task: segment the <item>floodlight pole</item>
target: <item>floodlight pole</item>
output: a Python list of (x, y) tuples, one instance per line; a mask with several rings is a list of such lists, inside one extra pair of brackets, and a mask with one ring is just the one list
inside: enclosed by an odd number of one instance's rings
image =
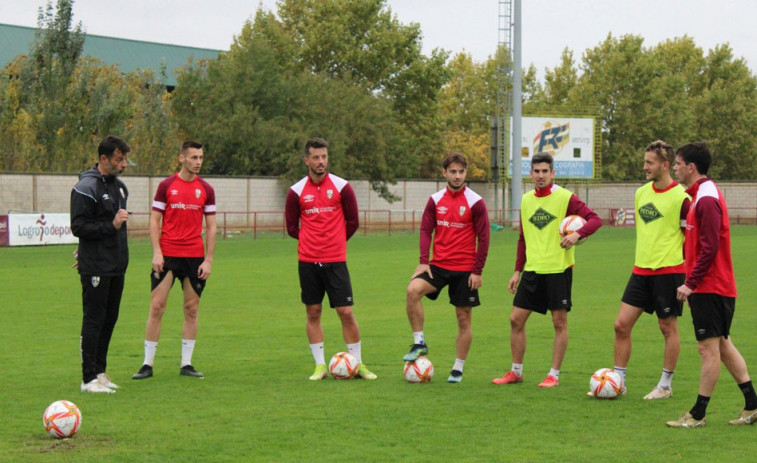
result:
[(512, 162), (511, 205), (511, 219), (514, 227), (520, 222), (520, 216), (521, 200), (523, 192), (522, 173), (522, 142), (521, 137), (522, 98), (521, 29), (521, 8), (522, 0), (514, 0), (514, 9), (513, 46), (512, 50), (513, 68), (512, 128), (511, 155)]

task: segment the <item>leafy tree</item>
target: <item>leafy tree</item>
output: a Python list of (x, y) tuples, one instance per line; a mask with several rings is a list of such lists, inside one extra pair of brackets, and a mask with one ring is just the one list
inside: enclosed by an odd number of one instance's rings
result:
[(158, 72), (147, 70), (125, 76), (125, 82), (133, 96), (133, 116), (128, 120), (124, 135), (129, 142), (132, 148), (129, 158), (133, 164), (129, 171), (137, 174), (164, 175), (172, 173), (177, 165), (177, 154), (182, 141), (179, 135), (178, 125), (174, 119), (171, 109), (171, 98), (165, 87), (166, 72), (162, 67)]
[(704, 87), (701, 93), (693, 99), (693, 112), (696, 116), (693, 131), (694, 135), (689, 141), (696, 139), (706, 141), (713, 152), (713, 164), (709, 174), (715, 178), (742, 180), (753, 180), (757, 175), (757, 141), (754, 137), (753, 128), (757, 122), (757, 80), (748, 68), (742, 58), (734, 60), (732, 51), (728, 45), (721, 45), (710, 51), (706, 59), (706, 64), (701, 75)]
[(29, 169), (29, 161), (41, 148), (36, 143), (36, 134), (33, 117), (26, 109), (23, 104), (24, 89), (19, 76), (20, 68), (23, 64), (24, 58), (17, 58), (6, 67), (0, 75), (0, 134), (0, 170), (7, 171), (23, 171)]
[[(474, 63), (470, 54), (461, 53), (454, 56), (446, 66), (452, 78), (442, 89), (439, 95), (439, 117), (443, 126), (443, 143), (446, 151), (458, 151), (466, 155), (469, 162), (468, 179), (490, 180), (490, 117), (496, 113), (497, 89), (496, 60), (489, 60), (481, 64)], [(434, 165), (438, 173), (439, 160), (437, 155)]]
[[(362, 60), (385, 59), (368, 49), (344, 51), (355, 62), (337, 61), (321, 68), (320, 44), (312, 43), (325, 28), (340, 30), (360, 20), (363, 25), (349, 33), (353, 39), (371, 34), (395, 36), (380, 28), (387, 15), (382, 12), (377, 16), (361, 2), (328, 0), (330, 1), (279, 2), (281, 22), (270, 12), (259, 11), (252, 22), (246, 24), (229, 51), (217, 60), (198, 63), (184, 71), (172, 99), (175, 117), (184, 133), (194, 134), (208, 143), (209, 171), (216, 174), (279, 175), (288, 180), (303, 175), (302, 147), (306, 139), (317, 135), (329, 139), (332, 169), (342, 175), (368, 179), (385, 198), (392, 199), (385, 185), (401, 175), (416, 173), (420, 142), (412, 131), (423, 125), (431, 130), (436, 118), (434, 80), (425, 62), (419, 59), (388, 73), (374, 67), (387, 65), (378, 61), (363, 72), (358, 64)], [(346, 8), (345, 16), (332, 19), (334, 11), (330, 11), (323, 21), (336, 23), (327, 26), (309, 18), (313, 31), (290, 18), (302, 13), (302, 8), (316, 9), (306, 14), (318, 16), (326, 6), (338, 4)], [(408, 88), (402, 99), (387, 97), (390, 88)], [(399, 108), (401, 103), (419, 110), (403, 113)], [(384, 2), (366, 2), (381, 6)], [(396, 28), (396, 20), (387, 24)], [(393, 47), (397, 40), (386, 42)]]
[(66, 89), (69, 85), (83, 47), (84, 37), (80, 23), (71, 29), (73, 14), (73, 0), (58, 0), (55, 9), (49, 1), (44, 11), (40, 8), (38, 16), (38, 26), (35, 41), (30, 52), (30, 58), (26, 72), (29, 76), (26, 80), (32, 82), (30, 95), (37, 114), (37, 139), (42, 148), (37, 164), (44, 170), (50, 170), (61, 153), (56, 152), (56, 141), (58, 133), (65, 124), (64, 120), (68, 111), (66, 107)]
[(445, 65), (448, 54), (442, 50), (433, 50), (430, 57), (423, 56), (420, 28), (418, 24), (403, 25), (391, 13), (384, 0), (280, 0), (277, 4), (280, 21), (276, 21), (271, 15), (263, 20), (256, 16), (254, 30), (265, 37), (278, 52), (278, 58), (284, 67), (288, 66), (295, 73), (305, 72), (322, 75), (358, 86), (391, 103), (394, 111), (410, 136), (402, 142), (401, 148), (408, 160), (396, 174), (403, 176), (428, 176), (427, 165), (429, 160), (438, 158), (442, 147), (440, 141), (441, 127), (438, 121), (437, 94), (448, 78)]

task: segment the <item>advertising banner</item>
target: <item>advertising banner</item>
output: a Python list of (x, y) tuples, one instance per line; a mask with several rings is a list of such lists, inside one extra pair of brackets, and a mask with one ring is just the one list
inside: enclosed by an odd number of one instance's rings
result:
[(9, 246), (8, 233), (8, 215), (0, 215), (0, 246)]
[[(70, 226), (70, 215), (66, 213), (38, 213), (36, 214), (9, 214), (7, 222), (8, 245), (16, 246), (60, 244), (73, 244), (78, 243), (78, 239), (72, 234)], [(0, 241), (2, 235), (0, 230)]]
[[(557, 178), (594, 178), (594, 138), (595, 122), (593, 117), (523, 117), (521, 121), (522, 139), (520, 144), (514, 143), (513, 155), (521, 154), (522, 158), (522, 164), (521, 175), (525, 178), (529, 177), (532, 155), (541, 152), (547, 152), (553, 156), (556, 174)], [(508, 174), (511, 178), (513, 163), (510, 159)], [(512, 127), (512, 117), (510, 122)]]
[(619, 227), (626, 227), (635, 226), (635, 212), (634, 208), (610, 208), (611, 217), (611, 221), (612, 225)]

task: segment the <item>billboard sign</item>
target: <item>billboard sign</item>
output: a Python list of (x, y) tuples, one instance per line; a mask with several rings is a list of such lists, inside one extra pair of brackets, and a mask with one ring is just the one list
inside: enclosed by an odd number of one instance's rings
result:
[[(594, 178), (594, 155), (595, 149), (594, 142), (595, 120), (590, 117), (522, 117), (521, 128), (522, 138), (520, 143), (514, 143), (513, 153), (521, 154), (522, 164), (521, 174), (524, 178), (529, 176), (531, 168), (531, 159), (535, 153), (546, 152), (554, 156), (556, 176), (560, 178)], [(511, 158), (508, 172), (511, 177), (513, 166)], [(510, 122), (512, 128), (512, 117)]]
[(34, 214), (7, 214), (8, 245), (15, 246), (61, 244), (77, 244), (79, 239), (72, 235), (70, 224), (70, 215), (66, 213), (38, 213)]

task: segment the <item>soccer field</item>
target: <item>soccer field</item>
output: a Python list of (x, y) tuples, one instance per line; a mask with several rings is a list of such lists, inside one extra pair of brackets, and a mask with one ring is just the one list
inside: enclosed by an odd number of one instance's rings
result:
[[(743, 407), (743, 397), (725, 369), (709, 406), (706, 429), (668, 429), (664, 423), (688, 411), (697, 395), (700, 363), (687, 306), (680, 322), (682, 352), (673, 382), (674, 397), (665, 401), (642, 401), (660, 377), (663, 342), (654, 316), (643, 315), (634, 331), (634, 349), (628, 372), (628, 395), (612, 402), (585, 398), (592, 371), (613, 365), (613, 323), (633, 261), (634, 230), (604, 227), (577, 250), (573, 292), (574, 307), (569, 317), (570, 341), (558, 388), (547, 390), (536, 388), (550, 367), (553, 332), (550, 318), (533, 314), (527, 327), (528, 342), (523, 384), (494, 387), (489, 381), (510, 369), (509, 316), (513, 297), (505, 288), (512, 274), (517, 234), (509, 230), (494, 232), (480, 296), (483, 304), (473, 311), (474, 338), (462, 384), (445, 383), (455, 355), (456, 320), (445, 294), (436, 302), (424, 301), (426, 338), (437, 373), (430, 384), (409, 384), (403, 379), (401, 359), (413, 340), (404, 309), (405, 287), (418, 259), (417, 235), (357, 235), (349, 242), (348, 261), (353, 280), (356, 318), (361, 326), (364, 362), (380, 377), (377, 381), (307, 381), (314, 366), (305, 334), (305, 310), (299, 299), (295, 240), (269, 237), (255, 241), (243, 236), (219, 241), (212, 273), (200, 307), (200, 329), (193, 362), (207, 377), (201, 380), (179, 376), (181, 318), (181, 291), (174, 289), (164, 320), (153, 378), (137, 382), (129, 378), (142, 365), (144, 328), (149, 302), (149, 272), (152, 253), (148, 239), (130, 241), (131, 259), (120, 316), (110, 348), (108, 373), (122, 389), (106, 396), (79, 393), (80, 286), (76, 272), (70, 268), (73, 246), (30, 248), (1, 248), (0, 363), (3, 369), (0, 397), (5, 413), (0, 431), (0, 462), (333, 461), (593, 461), (598, 458), (622, 461), (724, 461), (752, 459), (757, 449), (757, 428), (727, 426)], [(733, 249), (739, 293), (732, 335), (757, 380), (756, 299), (757, 226), (733, 228)], [(78, 404), (83, 414), (82, 428), (73, 439), (53, 440), (44, 430), (40, 419), (47, 405), (61, 398)], [(327, 356), (345, 349), (337, 316), (328, 308), (323, 309)]]

